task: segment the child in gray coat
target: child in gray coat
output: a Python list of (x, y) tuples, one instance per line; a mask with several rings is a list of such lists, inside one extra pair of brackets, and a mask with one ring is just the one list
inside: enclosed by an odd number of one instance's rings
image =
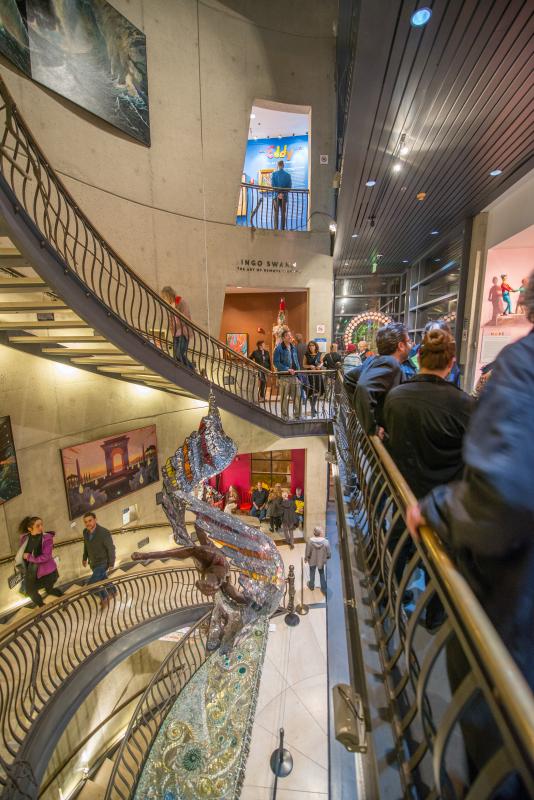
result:
[(326, 591), (327, 587), (325, 573), (325, 566), (326, 562), (331, 556), (331, 552), (329, 543), (324, 534), (324, 529), (318, 526), (314, 528), (312, 538), (306, 543), (305, 558), (305, 562), (309, 564), (310, 572), (310, 579), (308, 586), (312, 591), (315, 587), (315, 577), (316, 567), (319, 571), (320, 585), (322, 593), (326, 596)]

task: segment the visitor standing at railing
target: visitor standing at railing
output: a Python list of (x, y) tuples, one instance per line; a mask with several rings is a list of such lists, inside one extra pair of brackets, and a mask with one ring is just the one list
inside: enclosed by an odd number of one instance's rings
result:
[(336, 370), (342, 367), (343, 360), (341, 355), (338, 351), (338, 346), (335, 342), (331, 344), (329, 353), (326, 354), (323, 358), (323, 365), (324, 369), (331, 370)]
[(322, 375), (313, 374), (313, 372), (321, 371), (321, 355), (316, 341), (312, 340), (307, 345), (301, 365), (305, 370), (311, 373), (305, 376), (305, 384), (304, 389), (306, 398), (310, 401), (312, 417), (317, 416), (317, 402), (324, 394), (325, 388)]
[[(387, 434), (387, 446), (396, 464), (417, 498), (422, 498), (435, 487), (461, 478), (464, 466), (462, 455), (463, 441), (474, 406), (474, 399), (446, 379), (455, 361), (456, 348), (454, 339), (450, 332), (436, 328), (426, 334), (419, 349), (419, 359), (420, 371), (411, 380), (392, 389), (386, 397), (384, 408), (384, 421)], [(435, 630), (443, 620), (443, 607), (436, 594), (427, 605), (425, 623), (428, 630)], [(400, 524), (397, 536), (393, 531), (390, 546), (392, 550), (404, 531), (404, 525)], [(405, 564), (405, 557), (401, 562), (400, 572)], [(412, 552), (407, 547), (405, 556)]]
[[(491, 377), (474, 413), (465, 439), (463, 452), (466, 468), (462, 481), (436, 488), (417, 505), (408, 510), (407, 522), (412, 534), (417, 538), (419, 527), (426, 524), (433, 528), (452, 554), (530, 685), (534, 689), (534, 329), (528, 335), (505, 348), (497, 358)], [(491, 728), (486, 724), (488, 713), (476, 703), (463, 730), (472, 776), (491, 752), (492, 744)], [(454, 685), (459, 685), (468, 668), (459, 647), (449, 654), (449, 674)], [(530, 277), (526, 299), (529, 320), (534, 323), (534, 271)], [(525, 797), (512, 790), (501, 797)]]
[(299, 418), (301, 413), (301, 383), (295, 373), (300, 370), (297, 352), (295, 347), (291, 342), (291, 332), (286, 329), (282, 334), (282, 341), (277, 346), (274, 351), (273, 358), (274, 365), (279, 374), (279, 381), (281, 400), (281, 415), (283, 419), (288, 419), (289, 415), (289, 403), (292, 398), (293, 404), (293, 415), (295, 419)]
[[(278, 161), (278, 168), (271, 176), (271, 186), (276, 190), (284, 190), (282, 191), (273, 191), (273, 203), (274, 225), (275, 229), (281, 228), (283, 230), (286, 228), (288, 191), (292, 186), (292, 180), (290, 174), (284, 170), (284, 160)], [(279, 211), (281, 215), (280, 226), (279, 223)]]
[[(196, 366), (190, 361), (187, 355), (191, 330), (189, 326), (177, 315), (172, 315), (170, 322), (170, 327), (173, 337), (174, 357), (180, 362), (194, 371)], [(161, 291), (161, 296), (166, 302), (187, 319), (191, 320), (191, 313), (189, 305), (185, 298), (177, 295), (174, 289), (169, 286), (165, 286)]]
[[(261, 366), (266, 370), (271, 370), (271, 365), (270, 354), (266, 348), (264, 340), (258, 340), (256, 350), (253, 351), (250, 357), (254, 362)], [(261, 369), (258, 374), (259, 380), (259, 400), (261, 401), (265, 400), (267, 383), (267, 376)]]
[[(83, 519), (85, 527), (83, 531), (84, 546), (82, 560), (83, 566), (86, 567), (88, 562), (93, 573), (87, 581), (88, 585), (102, 581), (107, 577), (108, 573), (115, 566), (115, 548), (110, 531), (97, 523), (96, 515), (92, 512), (87, 512)], [(97, 591), (101, 601), (101, 606), (105, 607), (116, 592), (116, 588), (112, 584), (108, 584)]]
[(38, 606), (43, 606), (44, 602), (39, 592), (40, 589), (44, 589), (48, 595), (62, 596), (63, 592), (54, 586), (58, 579), (57, 565), (53, 557), (53, 540), (55, 535), (53, 531), (44, 532), (42, 518), (29, 516), (23, 519), (19, 526), (19, 549), (14, 562), (24, 571), (23, 584), (23, 592)]
[(353, 400), (354, 407), (359, 420), (365, 432), (372, 436), (378, 432), (383, 437), (384, 426), (383, 413), (384, 402), (389, 391), (400, 384), (402, 380), (401, 364), (408, 356), (411, 344), (406, 326), (401, 323), (395, 322), (381, 327), (378, 331), (376, 337), (378, 356), (366, 359), (360, 373)]
[(345, 356), (343, 360), (343, 374), (345, 375), (351, 370), (362, 365), (362, 361), (358, 352), (355, 344), (349, 343), (347, 347)]

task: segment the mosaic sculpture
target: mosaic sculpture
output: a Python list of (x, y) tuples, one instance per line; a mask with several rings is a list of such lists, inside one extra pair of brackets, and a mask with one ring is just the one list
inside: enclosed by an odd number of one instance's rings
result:
[[(162, 469), (163, 481), (163, 507), (172, 528), (175, 540), (180, 547), (158, 552), (132, 553), (132, 560), (148, 560), (168, 557), (194, 560), (200, 575), (196, 585), (200, 592), (214, 602), (207, 645), (209, 652), (219, 649), (224, 655), (248, 635), (254, 623), (263, 618), (268, 618), (278, 607), (285, 587), (283, 561), (273, 540), (259, 529), (246, 525), (233, 515), (229, 515), (195, 496), (194, 491), (203, 480), (218, 473), (232, 462), (237, 449), (232, 439), (224, 434), (219, 414), (212, 397), (210, 397), (209, 413), (202, 420), (198, 431), (190, 435)], [(187, 529), (185, 521), (186, 509), (197, 516), (194, 525), (198, 542), (194, 542)], [(237, 587), (232, 581), (231, 565), (238, 572)]]

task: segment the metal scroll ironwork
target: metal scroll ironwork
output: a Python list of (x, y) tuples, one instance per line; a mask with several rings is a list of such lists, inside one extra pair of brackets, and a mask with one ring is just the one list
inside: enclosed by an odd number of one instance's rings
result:
[[(182, 372), (192, 368), (220, 391), (237, 397), (272, 417), (283, 417), (288, 423), (313, 418), (330, 419), (332, 415), (334, 371), (314, 372), (312, 378), (304, 369), (292, 380), (266, 369), (231, 349), (170, 306), (125, 263), (81, 210), (44, 155), (18, 111), (5, 85), (0, 78), (0, 188), (18, 215), (23, 218), (33, 234), (38, 231), (41, 247), (49, 249), (60, 262), (65, 274), (73, 278), (87, 298), (85, 306), (90, 315), (89, 300), (97, 302), (108, 318), (112, 318), (160, 358), (170, 362), (178, 386)], [(177, 329), (188, 336), (188, 350), (186, 359), (175, 337)]]
[[(534, 698), (526, 682), (470, 588), (430, 529), (422, 529), (421, 542), (413, 543), (404, 521), (407, 507), (417, 502), (379, 438), (366, 436), (353, 411), (345, 388), (340, 384), (338, 414), (334, 429), (339, 464), (353, 510), (357, 568), (364, 583), (376, 636), (405, 797), (486, 799), (501, 791), (503, 797), (534, 797)], [(362, 610), (362, 624), (366, 624), (369, 608)], [(411, 602), (406, 593), (410, 587), (414, 596)], [(432, 612), (435, 625), (428, 631)], [(352, 658), (358, 659), (361, 654), (352, 652)], [(462, 752), (467, 760), (462, 769)]]
[(112, 579), (117, 591), (113, 602), (106, 610), (101, 609), (97, 591), (100, 584), (94, 584), (67, 595), (7, 626), (0, 635), (0, 788), (8, 790), (20, 772), (18, 755), (37, 717), (46, 710), (47, 704), (66, 679), (96, 651), (130, 630), (157, 617), (174, 612), (177, 608), (205, 604), (205, 599), (195, 586), (198, 575), (195, 569), (178, 569), (174, 566), (168, 565), (147, 569), (140, 573), (121, 575)]

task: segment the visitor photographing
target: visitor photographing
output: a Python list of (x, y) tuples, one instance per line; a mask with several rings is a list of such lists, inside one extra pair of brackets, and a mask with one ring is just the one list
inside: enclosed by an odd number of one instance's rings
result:
[(19, 549), (15, 558), (15, 563), (23, 573), (23, 593), (27, 595), (37, 607), (43, 606), (44, 602), (38, 590), (44, 589), (47, 594), (59, 597), (63, 595), (62, 591), (54, 586), (58, 579), (57, 565), (53, 557), (53, 542), (55, 534), (53, 531), (43, 531), (43, 520), (37, 516), (26, 516), (19, 525)]
[[(89, 563), (92, 573), (87, 581), (87, 585), (100, 582), (106, 578), (109, 571), (113, 569), (115, 564), (115, 548), (111, 534), (109, 530), (98, 524), (95, 512), (87, 512), (83, 518), (84, 526), (83, 534), (84, 546), (82, 560), (84, 568)], [(107, 584), (98, 590), (102, 608), (106, 607), (117, 591), (113, 584)]]

